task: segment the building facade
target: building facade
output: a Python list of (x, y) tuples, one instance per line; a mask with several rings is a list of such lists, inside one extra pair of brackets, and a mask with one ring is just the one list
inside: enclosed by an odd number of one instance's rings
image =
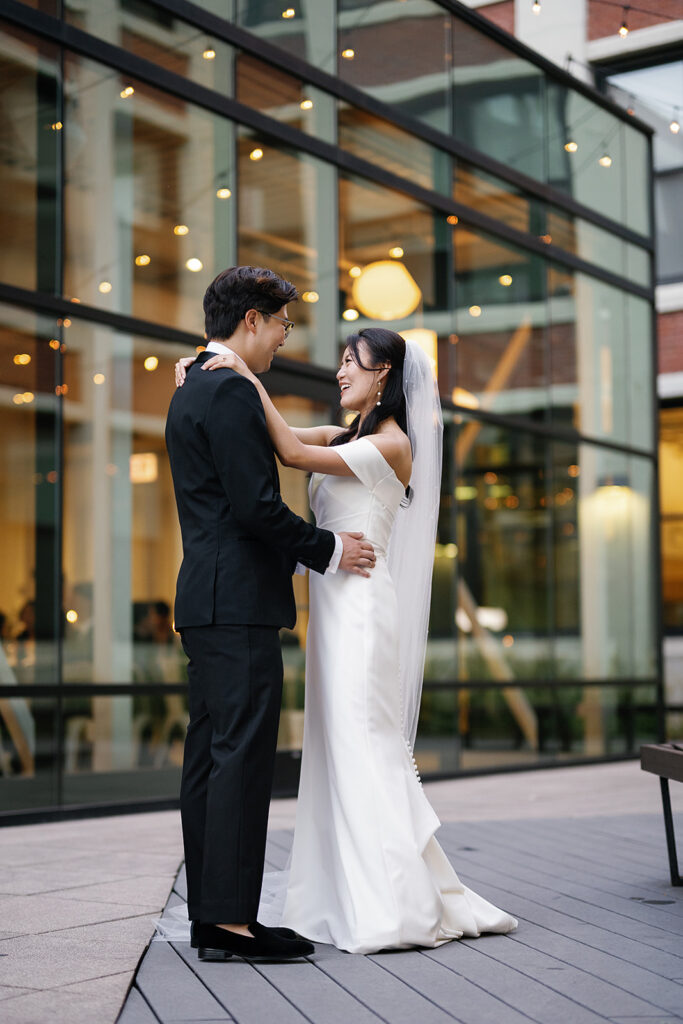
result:
[(649, 124), (653, 132), (655, 263), (655, 298), (658, 345), (657, 387), (659, 404), (660, 504), (664, 697), (667, 735), (673, 738), (683, 735), (683, 5), (680, 0), (646, 0), (632, 7), (611, 0), (541, 0), (540, 4), (524, 0), (467, 0), (468, 5), (579, 78), (594, 85), (630, 114)]
[[(443, 484), (424, 695), (415, 756), (425, 777), (625, 756), (661, 732), (661, 710), (651, 137), (648, 126), (459, 3), (442, 0), (306, 0), (291, 7), (274, 0), (32, 0), (5, 0), (0, 18), (1, 91), (5, 112), (0, 164), (4, 243), (0, 257), (0, 612), (0, 808), (6, 820), (55, 808), (150, 805), (177, 797), (186, 715), (184, 658), (172, 625), (172, 601), (181, 548), (163, 433), (176, 359), (202, 346), (202, 292), (217, 271), (238, 262), (270, 266), (300, 288), (295, 330), (266, 381), (284, 416), (296, 426), (327, 422), (339, 414), (334, 372), (348, 332), (380, 321), (421, 343), (434, 361), (445, 419)], [(302, 742), (307, 581), (297, 577), (298, 625), (283, 637), (285, 682), (275, 789), (294, 791)], [(284, 469), (283, 491), (292, 508), (308, 516), (305, 477)]]

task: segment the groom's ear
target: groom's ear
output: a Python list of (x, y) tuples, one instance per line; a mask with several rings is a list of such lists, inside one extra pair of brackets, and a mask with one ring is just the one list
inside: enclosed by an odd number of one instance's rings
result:
[(244, 316), (244, 321), (250, 333), (255, 333), (257, 328), (259, 311), (252, 309), (248, 309)]

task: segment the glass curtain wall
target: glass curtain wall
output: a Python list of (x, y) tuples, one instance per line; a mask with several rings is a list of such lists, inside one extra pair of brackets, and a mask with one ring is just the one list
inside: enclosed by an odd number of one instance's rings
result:
[[(185, 661), (171, 620), (180, 541), (163, 434), (175, 359), (203, 348), (202, 295), (214, 273), (235, 262), (267, 265), (297, 284), (302, 297), (292, 312), (297, 326), (268, 382), (279, 408), (294, 426), (328, 423), (338, 415), (334, 370), (348, 332), (381, 323), (423, 346), (433, 363), (446, 421), (442, 490), (424, 694), (416, 754), (425, 775), (630, 754), (656, 735), (658, 643), (653, 515), (657, 463), (654, 448), (647, 137), (635, 126), (507, 47), (489, 30), (435, 3), (340, 3), (200, 3), (192, 24), (150, 0), (84, 6), (65, 0), (64, 23), (87, 34), (78, 54), (34, 32), (30, 16), (0, 19), (0, 95), (7, 129), (0, 145), (0, 193), (6, 242), (0, 257), (0, 661), (0, 812), (175, 798), (186, 722)], [(294, 792), (302, 740), (308, 583), (296, 577), (297, 628), (282, 635), (286, 675), (275, 787)], [(292, 509), (309, 516), (306, 477), (283, 468), (283, 492)], [(667, 544), (676, 546), (677, 496), (663, 495)], [(675, 573), (665, 584), (667, 621), (678, 621)], [(225, 33), (211, 33), (202, 22), (202, 9), (224, 19)], [(234, 24), (250, 35), (239, 47), (229, 32)]]

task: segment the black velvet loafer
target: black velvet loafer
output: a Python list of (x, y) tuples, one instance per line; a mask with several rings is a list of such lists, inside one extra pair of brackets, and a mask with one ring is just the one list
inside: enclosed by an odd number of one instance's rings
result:
[[(285, 927), (274, 927), (269, 930), (284, 938), (293, 939), (302, 939), (305, 938), (292, 929)], [(191, 926), (190, 932), (191, 936), (190, 942), (192, 948), (198, 948), (198, 943), (196, 929), (200, 922), (194, 920), (190, 922)], [(249, 928), (253, 931), (254, 924), (258, 925), (258, 922), (249, 923)]]
[(314, 952), (314, 945), (306, 940), (286, 938), (276, 934), (273, 930), (257, 923), (251, 924), (252, 938), (209, 924), (197, 923), (195, 930), (199, 959), (203, 961), (216, 962), (223, 962), (234, 956), (249, 960), (289, 960), (308, 956)]

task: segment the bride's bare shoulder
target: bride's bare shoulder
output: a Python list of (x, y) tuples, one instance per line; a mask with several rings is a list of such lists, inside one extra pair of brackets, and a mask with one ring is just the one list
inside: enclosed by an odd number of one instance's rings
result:
[(398, 479), (406, 486), (410, 478), (412, 466), (412, 453), (409, 438), (396, 424), (389, 424), (386, 428), (371, 435), (367, 435), (367, 439), (376, 446), (394, 471)]

